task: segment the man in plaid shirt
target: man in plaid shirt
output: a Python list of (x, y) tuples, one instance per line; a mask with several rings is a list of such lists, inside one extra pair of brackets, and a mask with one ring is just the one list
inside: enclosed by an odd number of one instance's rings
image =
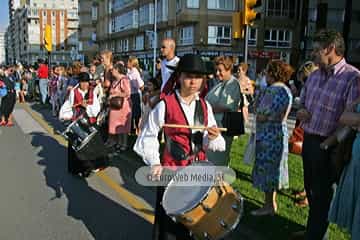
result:
[(313, 55), (315, 62), (319, 65), (319, 69), (313, 72), (309, 77), (304, 87), (304, 93), (301, 99), (302, 108), (297, 113), (297, 117), (301, 122), (304, 132), (303, 153), (302, 151), (304, 174), (304, 182), (305, 188), (309, 202), (309, 213), (306, 230), (305, 239), (319, 240), (323, 239), (328, 227), (328, 213), (333, 193), (332, 186), (335, 181), (334, 168), (330, 161), (330, 151), (320, 149), (320, 143), (333, 134), (338, 126), (338, 121), (341, 115), (347, 107), (351, 105), (360, 95), (360, 74), (359, 70), (347, 63), (344, 57), (345, 44), (341, 34), (333, 30), (321, 30), (315, 35), (313, 45)]

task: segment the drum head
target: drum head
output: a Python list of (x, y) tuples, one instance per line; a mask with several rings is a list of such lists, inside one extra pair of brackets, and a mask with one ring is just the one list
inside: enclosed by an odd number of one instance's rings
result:
[[(194, 208), (206, 197), (212, 186), (198, 186), (200, 185), (192, 186), (176, 186), (176, 182), (172, 180), (168, 185), (164, 193), (162, 201), (162, 205), (168, 215), (179, 215), (189, 211)], [(209, 162), (201, 161), (203, 162), (196, 162), (190, 165), (191, 166), (201, 167), (204, 166), (203, 173), (207, 172), (206, 166), (214, 166)], [(175, 174), (174, 179), (178, 175), (183, 174), (190, 173), (189, 168), (183, 168)]]

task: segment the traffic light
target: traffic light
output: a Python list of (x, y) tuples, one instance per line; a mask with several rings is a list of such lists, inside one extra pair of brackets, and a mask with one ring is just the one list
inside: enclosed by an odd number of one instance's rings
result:
[(234, 12), (232, 16), (232, 35), (234, 39), (244, 38), (243, 37), (244, 33), (243, 22), (243, 16), (242, 18), (243, 13), (241, 12)]
[(259, 7), (261, 7), (261, 0), (243, 0), (244, 11), (243, 18), (243, 24), (246, 25), (252, 25), (255, 20), (260, 19), (260, 15), (261, 15), (259, 11)]
[(47, 51), (50, 52), (52, 51), (52, 31), (51, 26), (47, 24), (45, 27), (44, 41), (44, 45)]

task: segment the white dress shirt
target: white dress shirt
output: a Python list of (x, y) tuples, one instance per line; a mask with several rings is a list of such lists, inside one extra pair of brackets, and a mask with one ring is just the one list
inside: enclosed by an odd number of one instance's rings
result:
[[(141, 133), (138, 137), (133, 149), (133, 150), (143, 158), (144, 162), (148, 165), (153, 165), (160, 164), (160, 155), (159, 150), (160, 144), (158, 140), (158, 133), (164, 124), (165, 122), (165, 117), (166, 109), (165, 102), (161, 100), (150, 113), (147, 121)], [(209, 140), (207, 131), (205, 130), (203, 138), (203, 148), (213, 151), (225, 151), (225, 141), (221, 134), (213, 140)], [(181, 106), (185, 114), (187, 120), (190, 125), (194, 125), (194, 116), (195, 112), (196, 100), (200, 98), (198, 96), (188, 105), (180, 96), (178, 91), (175, 92), (179, 98)], [(207, 106), (208, 116), (208, 126), (217, 126), (210, 104), (206, 102)], [(200, 130), (192, 130), (193, 133)]]
[(173, 72), (173, 70), (168, 68), (167, 66), (169, 66), (176, 67), (180, 59), (176, 56), (174, 58), (170, 60), (164, 59), (161, 63), (161, 75), (162, 79), (161, 90), (162, 91), (165, 85)]
[[(75, 88), (71, 90), (68, 98), (63, 105), (60, 110), (59, 115), (59, 119), (62, 120), (68, 120), (72, 118), (74, 113), (73, 112), (74, 100), (75, 94), (74, 92)], [(87, 105), (86, 110), (87, 116), (90, 117), (97, 117), (97, 116), (100, 111), (100, 104), (96, 94), (93, 94), (93, 101), (92, 105)], [(84, 98), (87, 92), (83, 91), (79, 88), (78, 89), (79, 91), (83, 98)]]

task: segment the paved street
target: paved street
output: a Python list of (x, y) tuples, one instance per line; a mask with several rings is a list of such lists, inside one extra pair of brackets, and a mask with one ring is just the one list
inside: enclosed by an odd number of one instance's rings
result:
[[(119, 169), (115, 167), (109, 168), (101, 175), (92, 177), (86, 180), (71, 176), (66, 171), (66, 149), (52, 137), (24, 110), (18, 107), (15, 109), (16, 126), (12, 128), (1, 128), (0, 145), (2, 168), (0, 176), (0, 187), (1, 191), (0, 206), (1, 217), (0, 222), (0, 240), (13, 240), (34, 239), (43, 240), (72, 239), (76, 240), (89, 239), (149, 239), (151, 232), (151, 223), (138, 211), (134, 211), (128, 202), (133, 198), (124, 187), (128, 189), (133, 188), (134, 182), (126, 180), (122, 172), (127, 172), (126, 168)], [(154, 202), (153, 194), (149, 194), (145, 188), (140, 191), (149, 197), (144, 201), (140, 196), (137, 200), (145, 206)], [(115, 190), (111, 187), (112, 183), (118, 186)]]
[[(155, 194), (154, 189), (142, 187), (136, 183), (133, 176), (136, 169), (143, 165), (140, 159), (131, 159), (126, 155), (113, 159), (109, 168), (92, 176), (86, 180), (69, 175), (66, 171), (66, 140), (53, 133), (62, 128), (61, 124), (51, 116), (49, 110), (33, 106), (34, 111), (26, 105), (17, 106), (15, 112), (16, 125), (12, 128), (0, 128), (0, 145), (1, 159), (3, 167), (0, 176), (0, 187), (2, 191), (0, 202), (0, 210), (2, 214), (0, 221), (0, 240), (42, 239), (46, 240), (69, 239), (79, 240), (96, 239), (151, 239), (151, 232), (153, 219), (153, 208), (155, 200)], [(236, 230), (227, 239), (263, 239), (252, 230), (240, 224)]]

